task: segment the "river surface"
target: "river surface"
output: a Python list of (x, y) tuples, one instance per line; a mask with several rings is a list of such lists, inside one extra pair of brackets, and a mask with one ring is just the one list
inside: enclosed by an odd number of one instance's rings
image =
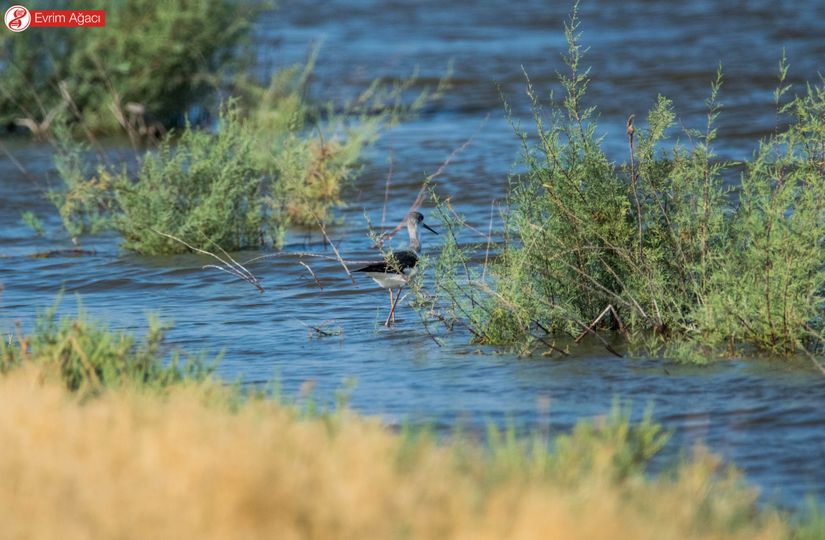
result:
[[(219, 375), (257, 385), (277, 378), (288, 395), (310, 381), (315, 398), (326, 403), (352, 380), (351, 404), (357, 411), (381, 417), (389, 424), (428, 422), (445, 433), (459, 423), (472, 432), (488, 422), (513, 423), (520, 431), (569, 429), (578, 419), (607, 413), (615, 396), (633, 399), (638, 415), (649, 402), (657, 419), (676, 433), (665, 460), (694, 444), (705, 445), (742, 468), (767, 501), (798, 508), (806, 495), (825, 496), (825, 378), (806, 362), (757, 359), (725, 361), (706, 367), (675, 366), (658, 359), (619, 359), (596, 347), (582, 347), (574, 359), (521, 358), (503, 351), (473, 346), (465, 333), (441, 334), (445, 346), (435, 344), (409, 306), (400, 307), (397, 327), (384, 329), (388, 295), (362, 276), (354, 286), (334, 260), (307, 259), (323, 285), (323, 291), (293, 257), (274, 257), (251, 266), (267, 290), (264, 295), (222, 273), (200, 269), (208, 261), (201, 256), (147, 257), (120, 252), (114, 235), (83, 238), (82, 247), (96, 251), (94, 256), (31, 258), (27, 254), (71, 246), (42, 190), (55, 180), (49, 147), (18, 139), (4, 143), (28, 171), (24, 176), (6, 156), (0, 156), (0, 324), (5, 335), (18, 319), (29, 329), (36, 311), (51, 304), (61, 289), (66, 292), (60, 311), (75, 312), (79, 295), (86, 314), (116, 327), (143, 333), (149, 312), (175, 323), (169, 342), (185, 350), (225, 351)], [(542, 96), (554, 89), (565, 41), (561, 26), (569, 6), (565, 2), (516, 2), (308, 1), (284, 0), (277, 12), (264, 14), (254, 32), (260, 71), (304, 60), (311, 42), (322, 44), (312, 90), (319, 99), (346, 99), (378, 76), (402, 77), (418, 66), (422, 81), (434, 83), (453, 60), (453, 89), (418, 117), (386, 133), (372, 150), (328, 233), (346, 259), (372, 258), (364, 214), (380, 225), (391, 159), (387, 224), (397, 224), (412, 203), (425, 176), (434, 172), (449, 154), (472, 136), (472, 143), (452, 160), (435, 184), (476, 229), (488, 230), (492, 203), (505, 198), (508, 173), (517, 169), (518, 144), (503, 113), (499, 90), (512, 105), (514, 120), (530, 125), (522, 65)], [(725, 72), (717, 152), (722, 158), (745, 159), (777, 122), (771, 96), (783, 47), (789, 57), (791, 82), (814, 81), (825, 57), (825, 1), (586, 1), (581, 9), (583, 39), (593, 77), (588, 102), (599, 106), (600, 128), (610, 159), (625, 160), (624, 121), (631, 112), (642, 118), (659, 93), (671, 97), (685, 127), (703, 127), (710, 83), (720, 62)], [(317, 234), (292, 230), (285, 251), (311, 251), (331, 255)], [(26, 209), (44, 218), (48, 234), (38, 238), (19, 219)], [(440, 239), (424, 232), (424, 250), (437, 251)], [(319, 325), (337, 335), (323, 337), (306, 327)], [(238, 254), (249, 259), (261, 253)]]

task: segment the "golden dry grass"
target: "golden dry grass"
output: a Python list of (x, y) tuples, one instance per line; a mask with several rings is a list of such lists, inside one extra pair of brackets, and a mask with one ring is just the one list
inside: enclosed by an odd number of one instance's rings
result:
[(603, 538), (666, 539), (715, 538), (770, 539), (786, 537), (786, 527), (776, 514), (754, 511), (752, 492), (740, 488), (736, 478), (721, 474), (714, 459), (700, 456), (680, 467), (674, 477), (647, 481), (638, 476), (619, 482), (609, 479), (610, 447), (598, 449), (592, 472), (571, 478), (498, 463), (469, 442), (438, 446), (426, 439), (413, 443), (369, 420), (345, 412), (326, 418), (298, 419), (293, 409), (256, 399), (234, 411), (204, 395), (221, 392), (212, 386), (185, 384), (168, 389), (165, 394), (124, 390), (108, 391), (95, 398), (80, 398), (29, 365), (0, 377), (0, 509), (0, 539), (147, 538), (430, 538), (599, 539)]

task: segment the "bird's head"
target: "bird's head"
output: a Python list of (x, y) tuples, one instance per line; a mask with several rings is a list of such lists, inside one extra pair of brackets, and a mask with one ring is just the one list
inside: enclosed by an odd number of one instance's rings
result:
[(418, 227), (416, 226), (420, 225), (435, 234), (439, 233), (424, 222), (424, 217), (422, 213), (415, 211), (411, 211), (406, 216), (405, 220), (409, 226)]

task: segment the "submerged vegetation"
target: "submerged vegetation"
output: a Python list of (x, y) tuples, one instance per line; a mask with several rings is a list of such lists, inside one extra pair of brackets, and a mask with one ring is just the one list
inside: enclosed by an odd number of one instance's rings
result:
[[(479, 341), (493, 343), (549, 344), (555, 335), (575, 336), (607, 328), (623, 333), (634, 349), (679, 358), (705, 358), (722, 350), (734, 355), (744, 346), (779, 354), (818, 351), (825, 329), (823, 307), (825, 244), (825, 86), (809, 86), (804, 94), (788, 99), (787, 65), (783, 57), (775, 98), (777, 130), (759, 142), (752, 159), (740, 163), (720, 160), (714, 152), (723, 78), (721, 68), (711, 86), (705, 130), (685, 130), (683, 139), (674, 139), (677, 121), (672, 102), (661, 95), (648, 114), (646, 125), (638, 126), (632, 114), (627, 121), (628, 163), (619, 166), (607, 158), (598, 132), (596, 108), (585, 104), (590, 71), (584, 68), (576, 11), (566, 28), (569, 50), (565, 60), (570, 72), (559, 77), (565, 93), (560, 100), (551, 95), (548, 108), (528, 79), (527, 88), (534, 114), (534, 132), (514, 127), (521, 141), (526, 172), (512, 178), (505, 223), (505, 242), (496, 258), (482, 270), (447, 271), (439, 279), (451, 310), (469, 325)], [(442, 267), (468, 261), (469, 254), (457, 248), (453, 237), (445, 252)]]
[(425, 431), (408, 427), (398, 434), (342, 408), (328, 413), (296, 402), (270, 400), (261, 393), (242, 395), (239, 386), (224, 387), (200, 369), (181, 369), (179, 363), (168, 362), (156, 325), (141, 344), (129, 335), (106, 331), (79, 317), (56, 321), (53, 310), (43, 316), (32, 334), (0, 347), (0, 389), (5, 401), (0, 416), (0, 469), (3, 476), (0, 497), (8, 516), (0, 524), (2, 537), (68, 538), (94, 536), (212, 537), (277, 535), (281, 537), (528, 538), (815, 538), (824, 525), (816, 512), (791, 526), (788, 515), (756, 506), (756, 491), (746, 486), (737, 472), (702, 452), (653, 477), (646, 468), (668, 437), (649, 417), (634, 425), (625, 408), (616, 407), (607, 417), (581, 423), (570, 433), (551, 440), (541, 437), (519, 438), (510, 430), (489, 429), (486, 446), (460, 435), (440, 444)]

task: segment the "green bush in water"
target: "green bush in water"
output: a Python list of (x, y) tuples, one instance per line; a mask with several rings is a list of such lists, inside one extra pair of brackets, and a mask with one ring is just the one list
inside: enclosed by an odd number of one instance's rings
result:
[(230, 110), (221, 117), (220, 127), (215, 133), (186, 129), (174, 144), (167, 138), (155, 152), (146, 154), (134, 182), (124, 173), (118, 177), (114, 191), (118, 209), (114, 219), (114, 227), (123, 237), (123, 247), (138, 252), (156, 254), (179, 252), (185, 246), (155, 232), (159, 231), (184, 239), (196, 238), (200, 244), (221, 246), (227, 249), (239, 249), (260, 245), (262, 234), (273, 233), (278, 221), (263, 209), (264, 175), (253, 163), (254, 134), (237, 119), (237, 111)]
[(195, 247), (211, 250), (217, 247), (229, 251), (268, 245), (280, 246), (285, 228), (291, 224), (313, 226), (331, 220), (330, 210), (341, 202), (340, 192), (358, 169), (362, 150), (374, 141), (382, 129), (417, 111), (425, 101), (438, 95), (444, 87), (421, 90), (414, 99), (404, 102), (416, 80), (415, 75), (393, 85), (378, 80), (343, 108), (343, 112), (321, 114), (318, 106), (309, 106), (303, 98), (307, 76), (312, 67), (311, 61), (305, 69), (287, 68), (275, 75), (267, 88), (241, 81), (239, 95), (224, 106), (214, 133), (187, 125), (180, 134), (171, 131), (162, 137), (158, 148), (137, 156), (137, 170), (114, 166), (98, 155), (96, 168), (90, 150), (94, 142), (76, 142), (69, 128), (58, 121), (54, 130), (56, 168), (63, 184), (50, 189), (49, 196), (62, 217), (66, 229), (73, 238), (113, 228), (123, 235), (123, 248), (147, 254), (163, 254), (187, 251), (187, 246), (162, 235), (172, 235)]
[(597, 132), (595, 108), (584, 106), (589, 70), (583, 69), (578, 20), (574, 12), (567, 32), (569, 73), (561, 76), (564, 99), (552, 101), (548, 118), (529, 79), (527, 89), (533, 105), (535, 133), (515, 129), (522, 143), (526, 172), (511, 179), (504, 245), (490, 266), (469, 273), (453, 283), (448, 296), (452, 311), (465, 319), (479, 341), (493, 343), (549, 344), (554, 335), (578, 335), (609, 305), (614, 306), (624, 327), (613, 317), (604, 318), (600, 327), (627, 331), (631, 346), (642, 351), (695, 360), (722, 349), (733, 355), (742, 345), (780, 354), (817, 350), (825, 329), (823, 307), (825, 245), (825, 86), (809, 86), (803, 95), (785, 100), (787, 66), (783, 58), (776, 95), (777, 130), (760, 142), (752, 158), (744, 163), (723, 162), (714, 156), (715, 123), (721, 107), (716, 98), (722, 84), (721, 68), (712, 84), (705, 130), (688, 130), (689, 145), (668, 139), (676, 119), (670, 100), (661, 96), (648, 114), (646, 127), (628, 126), (630, 162), (620, 167), (607, 159)]

